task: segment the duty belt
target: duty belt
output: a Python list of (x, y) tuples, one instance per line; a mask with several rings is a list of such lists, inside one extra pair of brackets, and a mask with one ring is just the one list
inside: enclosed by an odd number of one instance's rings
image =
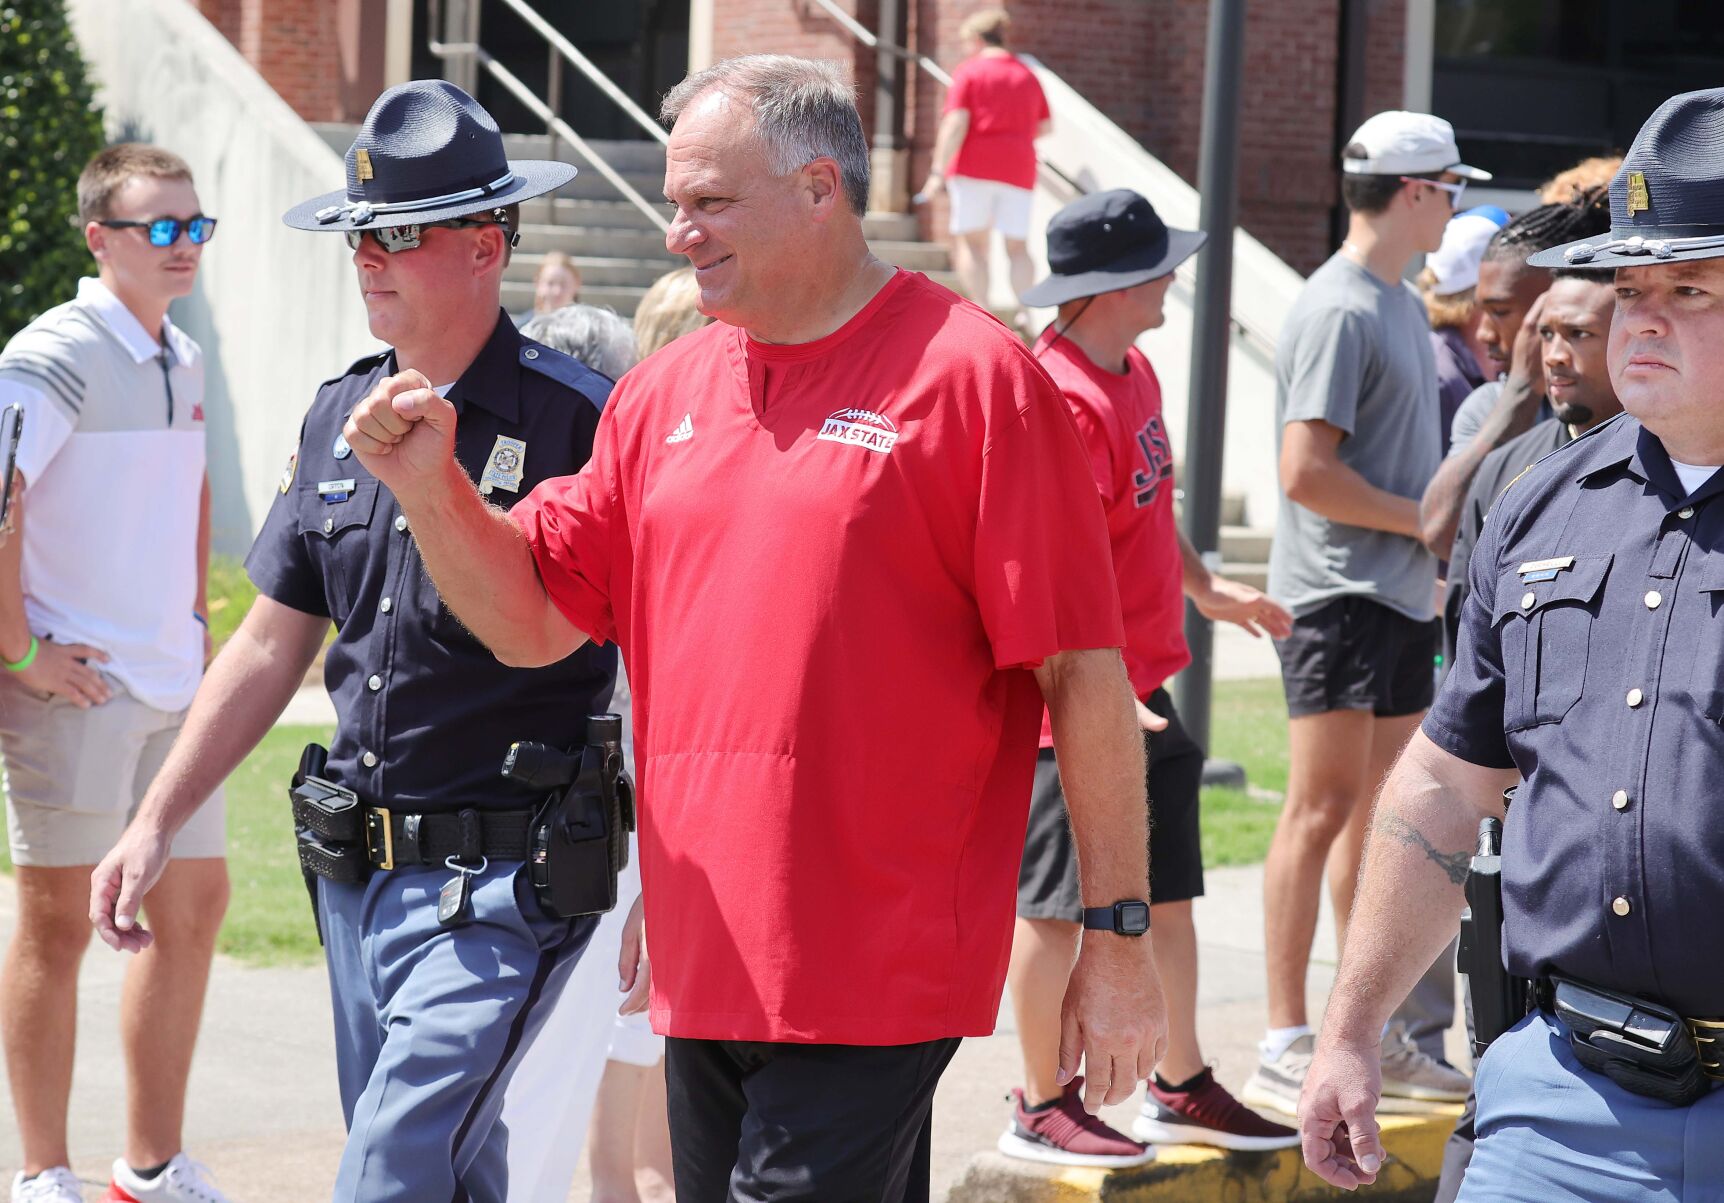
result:
[(1538, 1007), (1557, 1016), (1569, 1030), (1571, 1045), (1582, 1064), (1633, 1092), (1684, 1105), (1695, 1101), (1724, 1079), (1724, 1019), (1685, 1017), (1657, 1003), (1567, 978), (1541, 978), (1535, 987)]
[(410, 813), (363, 804), (354, 792), (312, 775), (303, 779), (291, 793), (301, 864), (308, 871), (339, 881), (362, 881), (373, 870), (389, 871), (400, 867), (444, 864), (450, 857), (469, 864), (483, 858), (499, 861), (524, 861), (529, 857), (532, 810), (485, 810), (470, 808), (444, 812)]

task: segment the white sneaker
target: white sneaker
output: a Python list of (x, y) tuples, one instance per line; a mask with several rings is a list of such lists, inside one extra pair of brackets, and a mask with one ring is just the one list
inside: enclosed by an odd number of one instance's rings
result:
[(114, 1162), (112, 1181), (102, 1203), (233, 1203), (209, 1179), (209, 1169), (192, 1161), (182, 1152), (174, 1157), (157, 1177), (149, 1179), (140, 1178), (122, 1158)]
[(1272, 1110), (1295, 1117), (1304, 1081), (1314, 1056), (1315, 1034), (1307, 1033), (1295, 1038), (1274, 1061), (1261, 1057), (1258, 1066), (1246, 1083), (1240, 1097), (1244, 1103), (1252, 1107)]
[(11, 1198), (12, 1203), (84, 1203), (79, 1180), (68, 1167), (58, 1166), (46, 1170), (28, 1179), (21, 1173), (16, 1174), (12, 1183)]
[(1396, 1021), (1390, 1025), (1381, 1042), (1382, 1097), (1377, 1110), (1385, 1112), (1428, 1111), (1435, 1104), (1452, 1104), (1464, 1102), (1471, 1088), (1471, 1080), (1465, 1073), (1424, 1053), (1409, 1037), (1403, 1024)]

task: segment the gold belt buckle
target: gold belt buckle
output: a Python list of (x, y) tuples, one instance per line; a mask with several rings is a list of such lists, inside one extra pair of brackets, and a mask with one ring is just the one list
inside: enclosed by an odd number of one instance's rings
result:
[(366, 844), (368, 857), (376, 868), (387, 871), (394, 868), (391, 812), (387, 808), (372, 807), (366, 809), (365, 816)]
[(1724, 1020), (1714, 1019), (1685, 1019), (1686, 1024), (1696, 1044), (1698, 1057), (1702, 1070), (1706, 1077), (1715, 1081), (1724, 1081)]

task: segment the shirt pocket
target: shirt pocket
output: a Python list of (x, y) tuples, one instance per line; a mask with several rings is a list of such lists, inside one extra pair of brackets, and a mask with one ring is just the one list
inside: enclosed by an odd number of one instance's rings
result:
[(1724, 722), (1724, 555), (1712, 555), (1695, 569), (1704, 609), (1699, 612), (1710, 625), (1705, 630), (1704, 636), (1690, 644), (1693, 660), (1690, 693), (1696, 705), (1714, 722)]
[(346, 501), (330, 502), (318, 494), (315, 483), (300, 484), (299, 531), (321, 573), (330, 615), (339, 627), (351, 612), (357, 590), (363, 580), (370, 551), (368, 538), (379, 486), (375, 478), (358, 479)]
[(1498, 628), (1504, 675), (1504, 719), (1507, 732), (1562, 720), (1580, 698), (1584, 685), (1590, 640), (1603, 589), (1613, 556), (1579, 557), (1550, 581), (1526, 582), (1518, 571), (1504, 572), (1499, 579), (1493, 617)]

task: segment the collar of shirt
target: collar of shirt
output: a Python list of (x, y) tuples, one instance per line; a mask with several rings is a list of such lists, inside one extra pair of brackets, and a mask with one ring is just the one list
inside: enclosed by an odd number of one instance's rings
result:
[(1724, 473), (1714, 473), (1711, 479), (1692, 493), (1685, 487), (1660, 440), (1640, 424), (1624, 415), (1613, 419), (1583, 436), (1578, 442), (1594, 437), (1606, 440), (1601, 459), (1583, 468), (1574, 478), (1579, 481), (1602, 477), (1620, 470), (1653, 488), (1660, 496), (1668, 511), (1698, 504), (1724, 491)]
[(517, 422), (519, 418), (520, 359), (523, 339), (506, 312), (498, 308), (497, 321), (490, 338), (472, 362), (445, 394), (460, 414), (467, 402), (478, 405), (506, 422)]
[[(86, 277), (80, 280), (77, 300), (90, 308), (123, 345), (138, 363), (159, 358), (162, 348), (120, 299), (97, 278)], [(162, 334), (175, 363), (189, 363), (195, 356), (194, 344), (164, 314)]]

